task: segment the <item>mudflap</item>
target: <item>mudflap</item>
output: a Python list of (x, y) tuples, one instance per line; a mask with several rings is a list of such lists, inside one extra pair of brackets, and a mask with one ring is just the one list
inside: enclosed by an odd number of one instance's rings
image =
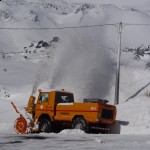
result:
[(108, 133), (109, 134), (120, 134), (121, 129), (121, 125), (118, 123), (114, 124), (116, 125), (111, 125), (107, 126), (111, 129), (110, 130)]
[(14, 124), (14, 128), (16, 133), (19, 134), (28, 134), (29, 133), (28, 126), (26, 119), (22, 116), (18, 117), (20, 118), (17, 118)]

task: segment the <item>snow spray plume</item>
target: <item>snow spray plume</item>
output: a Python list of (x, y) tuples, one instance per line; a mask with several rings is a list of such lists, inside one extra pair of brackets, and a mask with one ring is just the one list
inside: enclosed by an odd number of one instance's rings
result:
[(40, 66), (39, 64), (39, 68), (37, 74), (37, 75), (34, 82), (31, 95), (34, 95), (36, 92), (39, 85), (42, 81), (42, 79), (44, 78), (45, 68), (46, 64), (47, 66), (46, 62), (41, 62)]
[(60, 89), (63, 88), (70, 91), (74, 92), (76, 100), (80, 101), (81, 99), (86, 98), (99, 98), (105, 98), (106, 96), (109, 92), (110, 86), (110, 82), (112, 78), (114, 70), (114, 65), (113, 61), (110, 56), (112, 54), (108, 53), (107, 49), (101, 47), (99, 39), (102, 39), (99, 32), (98, 35), (96, 30), (92, 31), (88, 30), (88, 33), (87, 31), (68, 33), (71, 35), (66, 35), (70, 38), (64, 37), (63, 40), (63, 46), (59, 49), (55, 55), (55, 63), (53, 67), (51, 79), (50, 84), (50, 88), (52, 89), (56, 88)]
[(48, 81), (49, 77), (48, 77), (50, 73), (49, 71), (50, 69), (48, 68), (51, 68), (52, 61), (54, 50), (56, 46), (56, 43), (59, 42), (59, 38), (58, 37), (54, 37), (49, 43), (49, 46), (47, 50), (46, 48), (46, 56), (44, 57), (43, 58), (40, 62), (38, 70), (37, 75), (34, 82), (31, 95), (34, 95), (36, 92), (39, 85), (46, 80), (46, 82)]

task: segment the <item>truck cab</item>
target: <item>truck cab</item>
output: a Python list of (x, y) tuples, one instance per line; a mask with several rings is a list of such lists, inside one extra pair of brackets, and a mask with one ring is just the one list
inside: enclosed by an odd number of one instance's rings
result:
[(40, 115), (44, 115), (45, 114), (49, 115), (50, 119), (51, 117), (52, 122), (55, 118), (53, 118), (57, 115), (56, 111), (57, 113), (56, 107), (57, 109), (57, 104), (62, 103), (73, 103), (74, 101), (73, 93), (61, 91), (56, 91), (44, 92), (40, 91), (39, 94), (36, 105), (35, 110), (35, 117), (36, 119), (39, 118)]

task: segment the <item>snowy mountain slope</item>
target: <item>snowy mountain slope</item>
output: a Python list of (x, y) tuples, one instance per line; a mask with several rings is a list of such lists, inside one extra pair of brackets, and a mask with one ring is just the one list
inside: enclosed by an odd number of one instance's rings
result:
[(116, 7), (127, 8), (132, 8), (142, 10), (147, 10), (145, 9), (149, 10), (149, 0), (142, 0), (144, 1), (138, 0), (131, 0), (133, 1), (125, 0), (127, 1), (121, 0), (91, 0), (93, 1), (89, 0), (64, 0), (69, 3), (79, 2), (82, 3), (80, 2), (85, 3), (100, 4), (112, 4), (118, 6)]
[[(5, 0), (7, 1), (2, 1), (1, 10), (1, 27), (15, 27), (19, 26), (24, 27), (40, 27), (44, 25), (44, 27), (51, 27), (75, 25), (75, 24), (80, 25), (78, 24), (86, 25), (106, 23), (116, 23), (121, 21), (127, 23), (149, 23), (149, 17), (148, 13), (140, 11), (141, 10), (134, 11), (131, 9), (123, 9), (118, 7), (113, 4), (89, 4), (79, 3), (69, 4), (63, 1), (45, 1), (41, 3), (40, 2), (33, 2), (25, 1), (19, 2), (13, 1), (9, 1)], [(23, 43), (28, 42), (27, 37), (31, 42), (31, 39), (37, 39), (39, 36), (44, 38), (48, 38), (48, 35), (43, 32), (32, 31), (32, 35), (30, 35), (31, 31), (25, 33), (22, 31), (17, 32), (17, 38), (13, 31), (1, 31), (5, 37), (6, 35), (7, 41), (11, 39), (7, 38), (8, 33), (10, 37), (12, 36), (12, 42), (9, 41), (9, 45), (8, 49), (15, 47), (16, 44), (11, 46), (11, 43), (17, 43), (18, 47), (23, 45), (18, 43)], [(138, 36), (140, 39), (136, 42), (136, 46), (141, 39), (141, 44), (145, 42), (144, 34), (148, 39), (148, 30), (141, 27), (136, 28), (126, 27), (124, 34), (124, 38), (127, 39), (130, 35), (132, 29), (134, 34), (136, 32), (135, 36), (132, 37)], [(112, 36), (109, 36), (113, 33), (115, 35), (112, 35), (116, 37), (116, 28), (112, 33), (112, 27), (106, 29), (106, 37), (108, 41), (113, 41), (110, 43), (106, 43), (106, 45), (111, 44), (117, 42), (109, 39), (112, 39)], [(144, 32), (143, 37), (139, 36), (141, 32)], [(22, 40), (22, 33), (25, 36)], [(4, 48), (1, 45), (2, 49), (6, 48), (6, 44)], [(144, 5), (148, 6), (148, 2)], [(127, 43), (129, 44), (130, 42), (128, 39)], [(4, 38), (2, 43), (5, 43)], [(113, 48), (115, 45), (113, 44)], [(4, 33), (9, 32), (6, 34)]]
[[(6, 122), (12, 123), (17, 116), (10, 104), (12, 100), (18, 107), (26, 106), (30, 94), (35, 92), (37, 88), (48, 90), (51, 88), (64, 88), (75, 93), (75, 99), (80, 101), (85, 97), (93, 96), (109, 99), (112, 104), (114, 100), (115, 73), (117, 40), (117, 31), (115, 27), (107, 26), (103, 27), (75, 29), (55, 30), (32, 30), (0, 30), (0, 77), (1, 75), (0, 84), (0, 111), (6, 116), (0, 115), (0, 121), (4, 127)], [(0, 4), (0, 23), (1, 27), (51, 27), (72, 26), (89, 25), (111, 23), (117, 23), (121, 21), (125, 23), (140, 23), (144, 24), (150, 23), (149, 8), (150, 4), (148, 0), (140, 1), (121, 1), (117, 0), (107, 1), (101, 1), (85, 3), (82, 1), (64, 1), (58, 0), (44, 1), (6, 0), (2, 0)], [(129, 126), (122, 126), (122, 133), (136, 133), (136, 129), (144, 129), (143, 133), (150, 133), (148, 128), (149, 124), (149, 84), (148, 86), (150, 71), (144, 68), (149, 61), (149, 54), (146, 54), (137, 61), (135, 58), (135, 52), (132, 53), (128, 51), (122, 53), (121, 68), (120, 104), (118, 107), (118, 115), (116, 119), (129, 122)], [(150, 28), (141, 26), (126, 26), (123, 28), (122, 41), (122, 49), (129, 48), (136, 48), (143, 44), (146, 48), (150, 44), (149, 39)], [(136, 108), (140, 108), (140, 111)]]

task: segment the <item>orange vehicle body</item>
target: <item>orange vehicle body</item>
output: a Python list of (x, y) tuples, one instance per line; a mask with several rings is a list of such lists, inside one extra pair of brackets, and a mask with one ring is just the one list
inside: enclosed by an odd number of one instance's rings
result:
[(73, 93), (64, 91), (65, 90), (59, 91), (54, 91), (44, 92), (40, 90), (39, 91), (39, 95), (35, 104), (35, 98), (34, 96), (30, 96), (26, 110), (26, 111), (32, 115), (33, 121), (38, 123), (39, 127), (38, 131), (41, 132), (50, 132), (55, 130), (55, 128), (59, 129), (60, 130), (68, 128), (74, 128), (78, 127), (79, 129), (83, 129), (85, 132), (85, 128), (86, 126), (86, 131), (93, 128), (94, 129), (102, 129), (102, 127), (111, 126), (112, 124), (112, 126), (116, 124), (116, 106), (107, 104), (103, 101), (96, 101), (88, 100), (84, 102), (74, 102), (74, 98)]

